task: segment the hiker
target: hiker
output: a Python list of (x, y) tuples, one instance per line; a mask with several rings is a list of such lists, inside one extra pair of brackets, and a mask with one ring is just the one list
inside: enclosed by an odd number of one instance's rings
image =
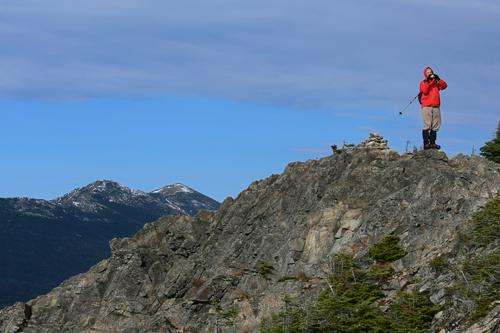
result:
[(420, 83), (420, 99), (423, 122), (424, 123), (422, 132), (424, 147), (424, 149), (440, 149), (440, 146), (436, 144), (437, 132), (441, 125), (440, 102), (440, 95), (439, 91), (447, 88), (447, 83), (438, 76), (429, 66), (424, 69), (424, 75), (425, 79)]

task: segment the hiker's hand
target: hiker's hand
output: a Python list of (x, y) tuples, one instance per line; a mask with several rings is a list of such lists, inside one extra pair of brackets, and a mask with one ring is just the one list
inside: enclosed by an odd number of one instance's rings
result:
[(440, 78), (437, 74), (433, 74), (434, 77), (432, 78), (436, 81), (439, 81), (440, 79)]

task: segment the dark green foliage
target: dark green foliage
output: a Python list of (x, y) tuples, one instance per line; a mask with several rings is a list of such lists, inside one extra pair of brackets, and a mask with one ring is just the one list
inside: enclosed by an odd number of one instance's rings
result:
[(273, 266), (267, 263), (263, 263), (258, 266), (259, 273), (266, 279), (270, 278), (269, 277), (269, 275), (273, 274), (274, 268)]
[(474, 240), (478, 243), (482, 245), (487, 245), (491, 243), (496, 240), (500, 240), (500, 197), (499, 197), (487, 203), (483, 209), (482, 209), (473, 216), (474, 232)]
[(440, 305), (434, 305), (426, 296), (415, 291), (411, 292), (401, 292), (391, 306), (389, 311), (389, 315), (392, 318), (393, 324), (391, 332), (398, 333), (408, 333), (425, 332), (430, 326), (435, 314), (441, 310)]
[(221, 317), (225, 322), (228, 325), (233, 325), (237, 316), (239, 313), (239, 309), (235, 307), (233, 307), (228, 310), (224, 311), (221, 313)]
[(465, 263), (463, 267), (465, 276), (467, 277), (467, 281), (463, 282), (460, 291), (469, 298), (474, 300), (476, 306), (474, 311), (471, 315), (469, 319), (471, 323), (475, 322), (485, 316), (492, 308), (492, 303), (497, 300), (500, 300), (500, 248), (486, 255), (473, 258)]
[(348, 255), (344, 254), (337, 254), (334, 259), (334, 273), (329, 288), (322, 292), (319, 296), (316, 305), (313, 307), (312, 316), (316, 328), (315, 332), (326, 332), (330, 331), (347, 332), (361, 332), (365, 331), (376, 332), (385, 332), (389, 326), (387, 320), (379, 309), (373, 303), (384, 296), (380, 287), (367, 279), (367, 274), (358, 267), (354, 259)]
[(348, 284), (344, 282), (339, 282), (341, 283), (336, 283), (336, 298), (341, 302), (339, 303), (345, 305), (349, 304), (354, 305), (365, 303), (370, 304), (380, 298), (384, 295), (380, 288), (376, 285), (372, 283), (366, 282), (356, 282)]
[[(307, 332), (353, 332), (411, 332), (415, 333), (426, 332), (430, 327), (433, 316), (439, 309), (430, 302), (426, 296), (416, 293), (401, 293), (385, 314), (375, 304), (384, 297), (383, 292), (374, 280), (374, 276), (386, 276), (391, 269), (389, 265), (377, 264), (377, 268), (369, 270), (373, 273), (368, 273), (359, 268), (353, 259), (348, 256), (342, 254), (335, 257), (333, 263), (333, 275), (326, 289), (320, 293), (315, 303), (309, 306), (300, 306), (293, 303), (289, 298), (285, 297), (282, 311), (261, 323), (261, 331), (267, 333), (275, 333), (288, 332), (292, 333)], [(375, 274), (376, 271), (385, 272)]]
[(484, 146), (480, 148), (481, 153), (480, 154), (489, 160), (494, 161), (492, 162), (500, 163), (500, 122), (499, 122), (496, 133), (496, 137), (493, 140), (486, 142)]
[(342, 273), (349, 272), (353, 269), (357, 269), (357, 265), (355, 260), (349, 254), (343, 253), (339, 253), (334, 256), (333, 263), (334, 267), (333, 268), (333, 272), (336, 274)]
[[(476, 256), (471, 258), (464, 263), (463, 268), (466, 275), (471, 283), (467, 291), (468, 296), (475, 301), (476, 307), (470, 318), (470, 322), (474, 322), (485, 316), (492, 308), (492, 302), (500, 300), (500, 249), (497, 245), (495, 250), (486, 254)], [(474, 226), (474, 240), (476, 244), (485, 246), (494, 244), (500, 242), (500, 196), (489, 202), (478, 212), (474, 216), (472, 221)], [(497, 139), (500, 140), (500, 136), (497, 130)]]
[(309, 319), (309, 315), (296, 299), (290, 298), (287, 294), (282, 298), (283, 304), (283, 311), (277, 314), (273, 314), (271, 318), (261, 322), (261, 331), (267, 333), (290, 332), (303, 332), (307, 330)]
[(286, 303), (287, 310), (274, 315), (269, 319), (262, 322), (261, 327), (261, 331), (266, 333), (285, 332), (373, 332), (387, 332), (390, 327), (390, 320), (375, 306), (372, 303), (383, 296), (381, 290), (375, 285), (363, 282), (359, 283), (354, 283), (347, 286), (338, 280), (334, 285), (335, 296), (330, 289), (323, 291), (319, 296), (316, 304), (306, 307), (300, 307), (290, 302)]
[(384, 282), (388, 280), (393, 274), (394, 276), (394, 270), (390, 264), (386, 263), (378, 263), (376, 264), (371, 266), (367, 273), (367, 277), (368, 277), (378, 282)]
[(278, 314), (273, 314), (271, 318), (266, 320), (262, 321), (261, 326), (261, 332), (268, 333), (275, 333), (288, 332), (292, 333), (307, 332), (307, 313), (300, 308), (291, 308), (287, 314), (281, 312)]
[[(366, 331), (370, 329), (380, 328), (380, 332), (388, 331), (389, 325), (389, 321), (385, 318), (383, 314), (373, 303), (384, 296), (380, 288), (374, 284), (366, 282), (358, 282), (350, 283), (338, 280), (334, 282), (333, 292), (329, 289), (322, 292), (319, 297), (313, 311), (313, 322), (315, 322), (317, 327), (317, 332), (327, 332), (331, 331), (346, 332), (353, 332)], [(379, 331), (377, 330), (370, 330), (373, 332)]]
[(492, 308), (492, 303), (500, 299), (500, 249), (498, 246), (500, 239), (500, 196), (488, 202), (480, 211), (473, 215), (472, 222), (473, 229), (471, 235), (464, 243), (469, 245), (463, 249), (465, 256), (461, 265), (456, 275), (457, 281), (451, 291), (463, 298), (474, 301), (475, 306), (473, 311), (468, 318), (471, 324), (483, 318)]
[(439, 256), (435, 258), (429, 263), (432, 268), (437, 272), (442, 272), (444, 269), (446, 265), (446, 258), (443, 256)]
[(398, 236), (388, 235), (379, 243), (373, 246), (368, 252), (369, 256), (379, 262), (391, 262), (401, 258), (405, 256), (406, 254), (405, 250), (398, 244), (400, 240)]
[(466, 262), (464, 266), (464, 271), (468, 273), (473, 277), (472, 281), (476, 283), (487, 280), (491, 280), (499, 277), (498, 271), (500, 268), (500, 249), (498, 249), (493, 252), (483, 257), (475, 258), (475, 260)]

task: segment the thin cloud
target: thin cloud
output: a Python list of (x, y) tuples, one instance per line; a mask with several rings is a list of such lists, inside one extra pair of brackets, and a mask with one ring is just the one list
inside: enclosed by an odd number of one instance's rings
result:
[(3, 74), (0, 84), (0, 97), (23, 99), (61, 99), (123, 96), (132, 97), (185, 94), (312, 109), (331, 108), (338, 110), (345, 108), (382, 109), (396, 113), (417, 90), (423, 66), (433, 65), (450, 83), (446, 104), (451, 110), (448, 120), (465, 123), (469, 110), (478, 110), (488, 122), (499, 116), (493, 105), (500, 104), (499, 90), (500, 48), (491, 41), (500, 39), (500, 28), (497, 23), (499, 5), (492, 1), (464, 1), (446, 2), (422, 1), (373, 3), (369, 1), (262, 1), (189, 1), (168, 4), (162, 1), (74, 1), (50, 0), (43, 2), (29, 1), (1, 3), (0, 36), (3, 42), (0, 51), (0, 70)]

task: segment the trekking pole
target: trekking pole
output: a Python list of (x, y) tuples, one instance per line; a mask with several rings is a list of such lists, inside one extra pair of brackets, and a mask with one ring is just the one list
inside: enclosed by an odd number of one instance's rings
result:
[(399, 112), (399, 115), (403, 115), (403, 112), (417, 99), (420, 93), (416, 95), (409, 103), (404, 109)]

